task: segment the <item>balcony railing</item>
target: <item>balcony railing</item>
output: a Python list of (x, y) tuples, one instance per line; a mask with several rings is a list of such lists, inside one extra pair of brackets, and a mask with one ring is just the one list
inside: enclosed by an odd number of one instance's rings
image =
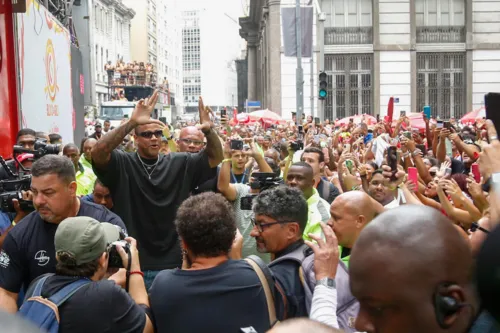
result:
[(417, 43), (464, 43), (466, 39), (465, 26), (427, 26), (425, 27), (417, 27), (416, 37), (417, 39)]
[(363, 44), (373, 44), (373, 27), (350, 27), (342, 28), (330, 27), (325, 29), (325, 45), (340, 45)]

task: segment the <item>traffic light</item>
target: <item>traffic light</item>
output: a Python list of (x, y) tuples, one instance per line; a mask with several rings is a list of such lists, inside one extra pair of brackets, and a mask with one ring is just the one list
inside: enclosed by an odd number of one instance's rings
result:
[(328, 85), (327, 78), (327, 74), (324, 72), (320, 72), (319, 77), (319, 99), (321, 100), (325, 100), (328, 94), (327, 89)]

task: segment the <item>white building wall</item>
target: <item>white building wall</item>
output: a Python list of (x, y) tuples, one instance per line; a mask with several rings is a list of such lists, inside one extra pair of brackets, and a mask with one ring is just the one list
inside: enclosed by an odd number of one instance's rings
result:
[(474, 110), (484, 106), (484, 95), (489, 92), (500, 92), (500, 50), (477, 50), (473, 52), (473, 87), (472, 91), (473, 97), (473, 108)]
[(395, 118), (399, 117), (400, 111), (404, 110), (408, 113), (412, 112), (411, 101), (411, 57), (409, 51), (382, 51), (380, 54), (380, 112), (381, 118), (387, 114), (387, 108), (390, 97), (399, 98), (399, 102), (394, 104), (394, 116)]
[[(283, 38), (283, 29), (281, 29), (281, 45), (282, 49), (281, 60), (281, 106), (282, 118), (287, 119), (292, 119), (291, 113), (296, 111), (296, 79), (297, 57), (285, 57), (283, 50), (284, 45)], [(302, 65), (304, 82), (303, 87), (304, 96), (303, 111), (306, 116), (311, 115), (317, 116), (318, 112), (318, 89), (317, 89), (319, 70), (317, 64), (316, 54), (313, 53), (314, 66), (312, 74), (313, 78), (314, 113), (311, 109), (311, 71), (310, 58), (302, 58)], [(316, 15), (314, 15), (313, 26), (313, 51), (316, 47)], [(295, 6), (295, 0), (282, 0), (281, 4), (282, 8)], [(301, 0), (301, 5), (305, 7), (309, 1)], [(282, 22), (281, 13), (280, 20)]]
[(472, 7), (474, 42), (475, 44), (484, 43), (500, 43), (500, 1), (496, 0), (472, 0)]
[(94, 47), (95, 67), (96, 89), (96, 106), (108, 98), (108, 80), (106, 71), (104, 69), (105, 64), (110, 60), (114, 65), (119, 58), (123, 58), (125, 62), (130, 62), (130, 19), (118, 13), (113, 5), (109, 5), (98, 0), (93, 1), (93, 10), (92, 25), (94, 40)]
[(410, 43), (410, 0), (379, 0), (379, 9), (380, 17), (379, 15), (380, 29), (380, 43), (383, 45), (408, 44)]

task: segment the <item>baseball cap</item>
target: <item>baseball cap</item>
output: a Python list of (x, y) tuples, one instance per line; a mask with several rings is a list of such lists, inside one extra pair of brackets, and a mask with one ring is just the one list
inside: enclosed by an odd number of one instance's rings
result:
[(96, 123), (94, 127), (94, 128), (101, 127), (102, 127), (102, 124), (100, 123)]
[(60, 223), (56, 231), (55, 238), (55, 249), (56, 255), (63, 253), (68, 254), (74, 261), (74, 265), (81, 265), (92, 261), (98, 258), (107, 250), (108, 244), (120, 239), (119, 229), (114, 225), (107, 223), (102, 223), (90, 217), (79, 216), (75, 217), (67, 218)]

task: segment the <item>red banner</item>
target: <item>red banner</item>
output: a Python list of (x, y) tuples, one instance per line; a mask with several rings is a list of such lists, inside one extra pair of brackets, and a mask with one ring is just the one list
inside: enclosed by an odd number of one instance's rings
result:
[(12, 5), (10, 1), (0, 1), (0, 94), (0, 155), (7, 159), (12, 156), (12, 148), (14, 144), (18, 129), (17, 87), (16, 82), (15, 57)]

